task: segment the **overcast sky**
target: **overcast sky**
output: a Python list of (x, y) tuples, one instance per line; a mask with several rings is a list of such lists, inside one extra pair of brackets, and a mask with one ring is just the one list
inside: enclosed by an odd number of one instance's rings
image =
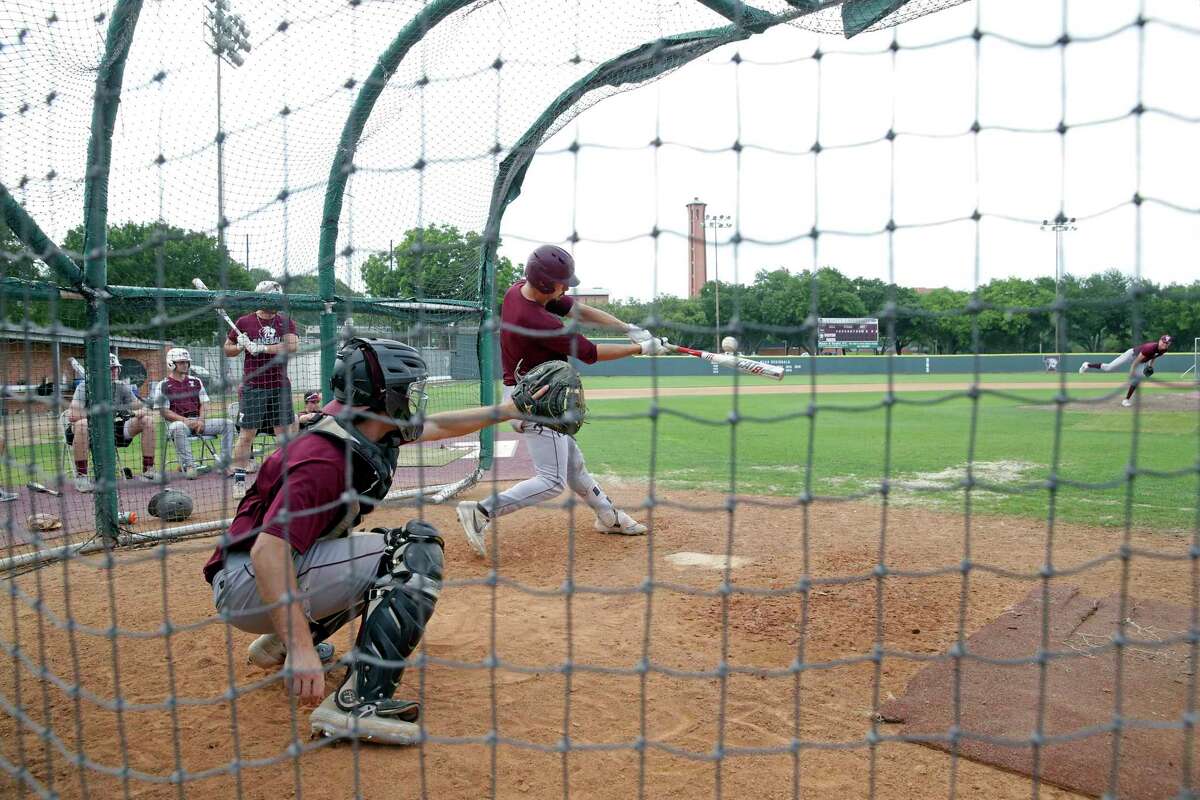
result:
[[(1113, 267), (1161, 282), (1194, 280), (1200, 273), (1200, 92), (1200, 6), (1176, 0), (1146, 0), (1146, 16), (1190, 27), (1190, 31), (1152, 22), (1140, 33), (1128, 25), (1139, 13), (1136, 0), (1067, 2), (1067, 29), (1074, 38), (1100, 37), (1060, 49), (1064, 4), (1055, 0), (973, 0), (888, 30), (847, 40), (786, 26), (719, 50), (650, 85), (605, 99), (584, 112), (544, 145), (503, 225), (504, 253), (520, 262), (535, 243), (581, 237), (574, 248), (583, 282), (627, 298), (687, 292), (686, 203), (697, 197), (736, 223), (720, 237), (720, 278), (748, 280), (760, 269), (834, 266), (848, 274), (890, 278), (904, 285), (967, 288), (995, 277), (1053, 275), (1055, 241), (1037, 223), (1063, 209), (1080, 220), (1066, 239), (1066, 269), (1078, 275)], [(651, 37), (712, 26), (720, 20), (693, 2), (510, 1), (486, 5), (437, 28), (393, 76), (368, 125), (343, 216), (338, 276), (360, 288), (359, 263), (412, 225), (435, 222), (482, 228), (497, 160), (491, 144), (511, 145), (555, 95), (595, 64)], [(321, 203), (334, 147), (360, 82), (418, 2), (367, 2), (352, 12), (339, 0), (254, 4), (233, 0), (234, 10), (245, 15), (254, 45), (243, 68), (223, 70), (226, 200), (231, 249), (240, 257), (248, 240), (251, 265), (300, 273), (314, 271)], [(205, 3), (148, 1), (139, 24), (114, 141), (110, 221), (163, 219), (183, 227), (213, 231), (216, 218), (216, 66), (201, 37)], [(89, 100), (104, 29), (91, 19), (110, 3), (83, 0), (71, 5), (14, 0), (0, 14), (0, 175), (55, 238), (79, 222)], [(1154, 201), (1142, 206), (1140, 239), (1131, 198), (1137, 190)], [(1139, 75), (1142, 104), (1155, 111), (1141, 117), (1141, 159), (1137, 158)], [(1064, 162), (1056, 126), (1064, 116), (1068, 125)], [(968, 35), (978, 21), (986, 35), (978, 48)], [(901, 227), (892, 237), (883, 232), (889, 217)], [(900, 134), (893, 143), (878, 141), (891, 127)], [(968, 134), (977, 111), (984, 133)], [(985, 215), (978, 226), (968, 218), (976, 207)], [(60, 19), (44, 23), (52, 4)]]

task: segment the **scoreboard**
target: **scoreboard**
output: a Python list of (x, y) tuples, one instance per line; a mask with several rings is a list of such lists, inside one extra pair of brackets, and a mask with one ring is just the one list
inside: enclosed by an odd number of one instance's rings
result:
[(876, 348), (879, 343), (878, 318), (818, 318), (818, 346), (822, 348)]

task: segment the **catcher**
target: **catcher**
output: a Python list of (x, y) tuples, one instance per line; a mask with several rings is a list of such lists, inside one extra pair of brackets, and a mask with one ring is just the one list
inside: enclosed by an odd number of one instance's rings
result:
[[(615, 506), (587, 470), (582, 451), (574, 437), (585, 411), (578, 377), (566, 362), (572, 356), (587, 364), (641, 354), (655, 356), (669, 353), (665, 341), (636, 326), (624, 322), (601, 310), (577, 302), (565, 294), (567, 288), (578, 285), (573, 257), (558, 246), (544, 245), (534, 250), (526, 262), (524, 280), (518, 281), (505, 293), (501, 313), (501, 358), (506, 399), (511, 396), (542, 420), (518, 421), (513, 427), (521, 433), (534, 463), (536, 475), (480, 502), (466, 501), (458, 504), (457, 515), (470, 545), (481, 557), (487, 554), (485, 532), (495, 518), (555, 497), (569, 486), (596, 514), (594, 529), (602, 533), (641, 535), (648, 529)], [(568, 316), (585, 323), (625, 331), (632, 344), (594, 343), (584, 336), (564, 331), (562, 318)], [(538, 385), (550, 386), (538, 408), (529, 407), (529, 396)], [(550, 362), (561, 362), (567, 369), (537, 369)], [(529, 389), (518, 393), (519, 372)], [(559, 417), (571, 411), (561, 422), (551, 423), (548, 418)]]
[(339, 350), (331, 386), (336, 400), (325, 407), (325, 417), (267, 458), (239, 504), (234, 521), (204, 568), (218, 614), (233, 627), (260, 635), (249, 647), (250, 662), (268, 668), (283, 666), (286, 685), (303, 705), (320, 702), (326, 688), (322, 663), (331, 659), (334, 651), (324, 640), (356, 616), (363, 615), (354, 653), (341, 683), (311, 714), (313, 732), (407, 745), (419, 737), (419, 704), (393, 698), (404, 671), (405, 661), (417, 646), (436, 604), (443, 576), (443, 541), (431, 525), (414, 519), (401, 528), (350, 532), (388, 494), (401, 445), (460, 436), (518, 415), (512, 404), (424, 416), (426, 365), (416, 349), (393, 340), (355, 338)]
[(1131, 361), (1129, 385), (1126, 396), (1122, 401), (1121, 405), (1129, 408), (1132, 404), (1131, 399), (1140, 382), (1141, 378), (1153, 376), (1155, 359), (1167, 352), (1173, 342), (1173, 336), (1165, 333), (1156, 341), (1147, 342), (1129, 349), (1108, 363), (1092, 362), (1084, 362), (1079, 369), (1080, 375), (1092, 370), (1107, 372), (1115, 371)]

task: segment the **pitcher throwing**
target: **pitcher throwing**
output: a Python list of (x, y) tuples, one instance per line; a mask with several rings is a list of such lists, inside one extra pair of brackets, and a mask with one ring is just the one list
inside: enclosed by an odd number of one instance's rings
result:
[(1135, 347), (1131, 348), (1107, 363), (1093, 362), (1084, 362), (1078, 371), (1083, 374), (1091, 370), (1110, 372), (1117, 370), (1132, 362), (1130, 369), (1130, 380), (1126, 396), (1121, 405), (1129, 408), (1132, 404), (1131, 399), (1142, 377), (1149, 377), (1154, 373), (1153, 365), (1156, 358), (1166, 353), (1173, 341), (1173, 336), (1164, 333), (1157, 341), (1147, 342)]

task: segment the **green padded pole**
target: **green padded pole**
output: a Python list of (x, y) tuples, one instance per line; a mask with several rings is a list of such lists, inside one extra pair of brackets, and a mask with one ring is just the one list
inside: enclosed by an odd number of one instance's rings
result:
[(80, 287), (84, 282), (84, 276), (78, 265), (48, 238), (20, 204), (1, 183), (0, 185), (0, 212), (7, 226), (30, 252), (52, 268), (62, 280), (74, 287)]
[(89, 441), (98, 485), (95, 493), (96, 533), (114, 542), (118, 532), (117, 464), (112, 409), (112, 389), (108, 364), (109, 348), (109, 312), (105, 296), (107, 266), (108, 178), (111, 166), (111, 141), (119, 103), (126, 60), (143, 0), (118, 0), (109, 22), (105, 53), (97, 73), (84, 191), (84, 283), (93, 293), (87, 303), (86, 382), (89, 405), (101, 407), (101, 412), (89, 415)]
[(325, 303), (320, 322), (321, 352), (320, 364), (323, 402), (333, 399), (330, 385), (335, 359), (337, 341), (335, 303), (335, 254), (340, 216), (347, 182), (354, 169), (353, 160), (360, 137), (375, 104), (391, 76), (410, 49), (434, 26), (451, 14), (472, 4), (475, 0), (436, 0), (430, 3), (410, 20), (378, 59), (368, 79), (363, 83), (343, 128), (328, 179), (322, 215), (318, 257), (318, 293)]

